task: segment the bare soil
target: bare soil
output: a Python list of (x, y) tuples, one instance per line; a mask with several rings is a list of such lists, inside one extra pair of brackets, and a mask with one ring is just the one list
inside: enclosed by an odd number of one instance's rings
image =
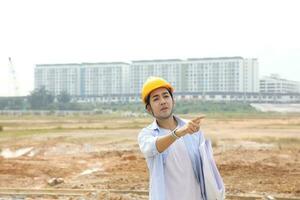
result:
[[(145, 126), (153, 120), (149, 118), (121, 118), (99, 119), (95, 117), (87, 120), (74, 117), (68, 119), (62, 118), (33, 117), (33, 119), (1, 118), (0, 123), (4, 128), (0, 135), (0, 188), (55, 189), (94, 189), (99, 191), (97, 199), (147, 199), (147, 195), (135, 191), (148, 191), (148, 172), (145, 160), (140, 152), (136, 139), (141, 127)], [(283, 116), (274, 118), (209, 118), (205, 119), (202, 128), (206, 137), (212, 139), (215, 158), (226, 187), (226, 192), (229, 196), (248, 195), (267, 195), (290, 198), (300, 196), (300, 116)], [(12, 154), (31, 146), (30, 150), (22, 155), (13, 157)], [(49, 184), (49, 180), (54, 178), (63, 178), (63, 183)], [(28, 196), (24, 199), (47, 199), (42, 197)], [(60, 197), (60, 199), (77, 199), (74, 197)], [(114, 193), (113, 191), (126, 191), (122, 194)], [(184, 116), (188, 119), (193, 116)], [(1, 199), (6, 199), (4, 194)], [(58, 194), (55, 198), (59, 198)]]

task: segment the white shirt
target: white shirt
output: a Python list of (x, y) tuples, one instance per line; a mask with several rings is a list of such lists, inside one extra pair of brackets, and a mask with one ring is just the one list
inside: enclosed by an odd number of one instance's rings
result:
[[(200, 186), (197, 180), (193, 170), (191, 161), (184, 142), (182, 138), (178, 138), (173, 144), (169, 146), (169, 153), (166, 159), (165, 167), (164, 168), (165, 176), (166, 196), (166, 200), (202, 200), (201, 195)], [(170, 130), (160, 128), (164, 131), (170, 132)]]

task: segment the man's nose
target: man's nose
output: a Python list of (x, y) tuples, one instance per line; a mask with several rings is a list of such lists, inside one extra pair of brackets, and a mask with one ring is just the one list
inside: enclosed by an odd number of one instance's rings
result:
[(161, 98), (161, 104), (165, 104), (166, 102), (167, 101), (163, 98)]

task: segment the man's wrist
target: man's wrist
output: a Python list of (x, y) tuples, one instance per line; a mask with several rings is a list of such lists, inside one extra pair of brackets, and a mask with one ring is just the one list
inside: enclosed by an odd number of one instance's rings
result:
[(176, 134), (176, 133), (178, 129), (179, 128), (175, 128), (172, 132), (171, 130), (171, 134), (172, 136), (175, 140), (180, 138), (181, 137)]
[(176, 136), (181, 137), (185, 134), (183, 133), (182, 129), (176, 129), (175, 134), (176, 132)]

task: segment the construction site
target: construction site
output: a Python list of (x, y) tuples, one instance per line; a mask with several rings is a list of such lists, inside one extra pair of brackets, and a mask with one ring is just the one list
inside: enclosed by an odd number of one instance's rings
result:
[[(93, 1), (32, 1), (0, 1), (1, 32), (0, 43), (0, 200), (217, 200), (300, 200), (300, 51), (299, 6), (297, 1)], [(151, 124), (155, 118), (157, 123), (152, 126), (156, 132), (143, 129)], [(148, 155), (146, 160), (139, 146), (138, 138), (144, 153)], [(211, 142), (203, 140), (201, 133)], [(173, 118), (173, 113), (181, 119)], [(138, 137), (142, 130), (142, 137)]]
[[(0, 116), (0, 200), (25, 199), (81, 199), (138, 200), (148, 199), (148, 169), (144, 158), (139, 149), (137, 141), (137, 136), (140, 130), (153, 121), (150, 116), (125, 117), (113, 115), (43, 116)], [(212, 141), (215, 160), (225, 183), (226, 191), (226, 199), (300, 199), (300, 115), (294, 114), (274, 115), (224, 116), (207, 116), (201, 128), (206, 138)], [(190, 119), (198, 115), (182, 115), (183, 118)]]

